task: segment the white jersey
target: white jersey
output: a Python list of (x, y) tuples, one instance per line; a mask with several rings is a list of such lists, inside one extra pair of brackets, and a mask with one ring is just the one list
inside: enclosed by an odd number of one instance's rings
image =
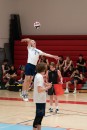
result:
[(26, 48), (28, 49), (28, 56), (27, 63), (30, 63), (34, 65), (37, 65), (38, 60), (40, 55), (43, 55), (43, 52), (40, 50), (30, 46), (31, 47)]
[(34, 80), (34, 93), (33, 98), (34, 96), (34, 102), (37, 103), (46, 103), (46, 92), (45, 91), (40, 93), (38, 93), (38, 86), (43, 87), (44, 89), (45, 85), (44, 87), (44, 81), (43, 76), (39, 73), (37, 73)]

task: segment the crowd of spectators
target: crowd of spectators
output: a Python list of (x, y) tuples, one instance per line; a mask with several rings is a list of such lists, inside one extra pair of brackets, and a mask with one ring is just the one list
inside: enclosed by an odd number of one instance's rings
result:
[[(83, 56), (83, 55), (80, 54), (78, 57), (78, 58), (75, 64), (74, 63), (72, 59), (68, 56), (67, 55), (65, 59), (63, 56), (59, 56), (59, 59), (56, 64), (56, 69), (60, 71), (63, 77), (71, 77), (72, 79), (72, 80), (67, 82), (66, 84), (66, 88), (65, 93), (69, 93), (69, 84), (74, 84), (75, 88), (74, 90), (77, 90), (76, 89), (76, 84), (81, 83), (81, 79), (82, 81), (85, 76), (86, 78), (86, 61)], [(2, 67), (2, 80), (5, 84), (6, 88), (9, 84), (14, 84), (14, 82), (19, 82), (19, 83), (21, 82), (22, 84), (24, 77), (24, 70), (25, 66), (24, 65), (20, 65), (18, 69), (15, 69), (14, 65), (9, 65), (9, 63), (7, 59), (6, 58), (3, 62)], [(49, 61), (45, 56), (41, 56), (39, 59), (38, 63), (44, 62), (45, 63), (46, 63), (48, 71), (50, 69), (49, 65), (50, 65)], [(18, 74), (19, 71), (20, 73), (20, 77), (19, 79), (17, 78)], [(75, 94), (76, 91), (74, 91)]]

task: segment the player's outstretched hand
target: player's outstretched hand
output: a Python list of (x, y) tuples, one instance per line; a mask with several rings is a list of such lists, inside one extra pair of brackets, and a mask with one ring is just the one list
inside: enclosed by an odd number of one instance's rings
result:
[(54, 56), (54, 59), (58, 60), (60, 58), (58, 56)]

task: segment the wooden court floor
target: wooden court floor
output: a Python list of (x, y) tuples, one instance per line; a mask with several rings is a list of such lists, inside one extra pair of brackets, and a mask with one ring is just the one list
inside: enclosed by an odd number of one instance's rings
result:
[[(49, 97), (47, 96), (46, 114), (44, 118), (42, 123), (43, 129), (44, 130), (87, 130), (87, 93), (79, 93), (75, 94), (69, 93), (71, 94), (66, 94), (59, 96), (59, 114), (55, 114), (55, 112), (51, 113), (49, 113)], [(29, 102), (23, 102), (20, 96), (20, 92), (13, 92), (6, 90), (0, 90), (0, 126), (0, 130), (13, 130), (14, 126), (16, 125), (20, 125), (25, 126), (23, 130), (27, 130), (27, 126), (28, 128), (28, 130), (32, 130), (32, 125), (35, 114), (35, 105), (32, 100), (33, 91), (29, 92)], [(9, 123), (11, 127), (11, 129), (9, 129)], [(54, 105), (54, 109), (55, 111), (55, 107)], [(17, 128), (16, 130), (18, 130)]]

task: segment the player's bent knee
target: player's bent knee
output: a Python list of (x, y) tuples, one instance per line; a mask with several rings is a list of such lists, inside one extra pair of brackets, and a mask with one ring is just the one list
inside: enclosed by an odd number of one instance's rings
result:
[(36, 117), (33, 123), (33, 128), (37, 128), (37, 125), (41, 125), (41, 124), (43, 117), (44, 116), (36, 116)]

